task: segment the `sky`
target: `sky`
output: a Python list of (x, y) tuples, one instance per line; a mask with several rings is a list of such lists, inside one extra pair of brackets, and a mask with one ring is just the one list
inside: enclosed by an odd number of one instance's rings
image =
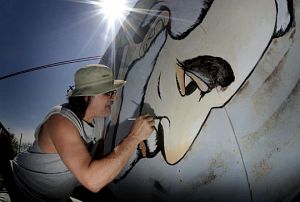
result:
[[(112, 38), (111, 34), (107, 34), (107, 25), (102, 15), (94, 15), (100, 9), (94, 5), (67, 0), (0, 0), (0, 77), (19, 71), (43, 65), (74, 59), (86, 57), (103, 55)], [(74, 84), (73, 79), (73, 75), (77, 69), (87, 64), (95, 63), (99, 63), (99, 59), (94, 61), (75, 63), (31, 72), (0, 80), (0, 122), (12, 133), (19, 139), (22, 133), (22, 142), (33, 142), (34, 130), (53, 106), (66, 102), (66, 92), (69, 86)]]

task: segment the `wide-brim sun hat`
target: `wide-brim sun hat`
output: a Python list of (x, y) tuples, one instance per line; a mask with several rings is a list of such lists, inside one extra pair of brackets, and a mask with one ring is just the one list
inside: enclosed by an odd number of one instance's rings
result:
[(108, 67), (104, 65), (100, 64), (93, 64), (83, 67), (76, 71), (74, 80), (75, 84), (74, 88), (73, 88), (69, 91), (67, 95), (68, 97), (83, 96), (93, 96), (111, 91), (117, 90), (117, 89), (122, 87), (125, 85), (126, 81), (122, 80), (115, 80), (114, 77), (112, 70)]

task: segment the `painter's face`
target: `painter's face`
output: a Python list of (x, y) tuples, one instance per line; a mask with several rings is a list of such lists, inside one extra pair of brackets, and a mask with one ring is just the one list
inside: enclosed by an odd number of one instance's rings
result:
[[(173, 164), (179, 161), (185, 154), (198, 134), (211, 109), (215, 107), (222, 107), (234, 94), (242, 84), (251, 72), (263, 54), (271, 39), (273, 33), (276, 16), (276, 6), (274, 0), (235, 1), (230, 0), (228, 1), (215, 1), (202, 23), (198, 26), (185, 38), (181, 40), (174, 40), (169, 36), (159, 55), (148, 84), (144, 101), (153, 109), (156, 116), (167, 117), (160, 122), (163, 129), (164, 141), (164, 149), (165, 157), (168, 163)], [(209, 86), (204, 79), (200, 79), (194, 74), (185, 70), (180, 63), (200, 56), (209, 56), (221, 58), (229, 64), (234, 74), (234, 81), (224, 88), (219, 85)], [(193, 86), (187, 86), (192, 82)]]
[(115, 101), (116, 97), (115, 93), (117, 92), (115, 91), (110, 91), (110, 92), (99, 94), (95, 96), (92, 97), (90, 103), (88, 107), (89, 107), (90, 111), (92, 111), (94, 116), (97, 117), (108, 117), (111, 113), (113, 102)]

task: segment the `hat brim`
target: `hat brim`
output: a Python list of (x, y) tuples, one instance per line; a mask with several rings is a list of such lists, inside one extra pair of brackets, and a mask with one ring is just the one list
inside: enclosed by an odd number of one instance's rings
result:
[(126, 81), (122, 80), (114, 80), (114, 84), (111, 86), (107, 87), (103, 87), (103, 85), (96, 85), (91, 88), (91, 87), (82, 88), (80, 89), (76, 89), (76, 88), (70, 92), (67, 96), (69, 97), (82, 96), (93, 96), (104, 93), (111, 91), (116, 90), (119, 88), (123, 87), (126, 83)]

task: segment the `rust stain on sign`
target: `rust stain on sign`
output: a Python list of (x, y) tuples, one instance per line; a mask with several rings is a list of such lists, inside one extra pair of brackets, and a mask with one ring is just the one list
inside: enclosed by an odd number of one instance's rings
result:
[(216, 180), (221, 177), (225, 174), (227, 170), (227, 166), (225, 165), (224, 158), (222, 154), (218, 154), (216, 157), (210, 160), (209, 166), (205, 173), (202, 173), (196, 177), (195, 178), (197, 181), (193, 183), (192, 184), (192, 189), (195, 190), (205, 185), (211, 184), (212, 183)]
[(264, 158), (254, 165), (252, 171), (255, 177), (255, 181), (257, 181), (263, 178), (266, 174), (272, 170), (272, 166), (270, 162), (269, 162), (272, 156), (276, 153), (280, 152), (281, 150), (279, 146), (275, 146), (271, 151), (264, 156)]

